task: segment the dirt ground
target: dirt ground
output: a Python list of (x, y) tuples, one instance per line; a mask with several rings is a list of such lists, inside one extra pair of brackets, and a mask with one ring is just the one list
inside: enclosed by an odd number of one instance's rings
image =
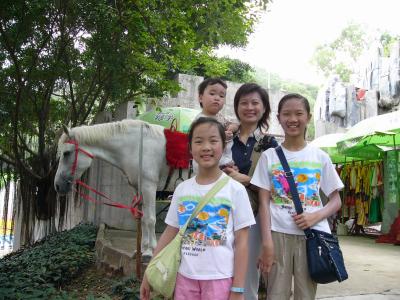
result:
[(118, 275), (107, 274), (104, 270), (98, 269), (94, 264), (87, 269), (78, 277), (74, 279), (71, 283), (61, 289), (67, 291), (74, 299), (85, 300), (91, 297), (100, 298), (107, 296), (111, 299), (123, 299), (123, 297), (118, 295), (113, 294), (113, 287), (118, 281), (122, 279), (122, 276)]

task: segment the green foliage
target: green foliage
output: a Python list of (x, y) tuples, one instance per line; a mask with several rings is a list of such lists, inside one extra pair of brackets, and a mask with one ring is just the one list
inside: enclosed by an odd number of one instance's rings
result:
[(314, 52), (313, 57), (311, 61), (324, 76), (327, 77), (332, 74), (338, 74), (343, 82), (349, 82), (352, 73), (357, 65), (358, 60), (363, 52), (368, 49), (375, 39), (374, 36), (378, 36), (378, 39), (384, 50), (384, 55), (388, 57), (390, 47), (393, 42), (399, 38), (399, 36), (393, 36), (386, 32), (381, 33), (378, 31), (368, 34), (362, 25), (354, 23), (349, 23), (341, 32), (339, 36), (331, 42), (323, 45), (319, 45)]
[(220, 45), (244, 46), (267, 0), (251, 1), (224, 0), (220, 1), (156, 0), (132, 1), (83, 0), (57, 1), (38, 0), (34, 1), (5, 0), (0, 3), (0, 122), (0, 162), (11, 166), (21, 185), (21, 198), (26, 237), (29, 242), (32, 211), (37, 212), (41, 219), (47, 220), (54, 216), (54, 212), (55, 194), (53, 187), (53, 180), (56, 167), (56, 144), (62, 124), (80, 125), (89, 123), (104, 110), (112, 110), (122, 102), (163, 96), (169, 93), (178, 91), (179, 87), (173, 79), (179, 70), (193, 70), (202, 65), (208, 74), (222, 74), (230, 70), (228, 64), (222, 64), (213, 58), (212, 50)]
[(317, 66), (320, 71), (322, 72), (325, 77), (327, 77), (332, 73), (334, 69), (335, 51), (328, 45), (322, 45), (318, 46), (314, 53), (312, 58), (311, 63)]
[(394, 36), (389, 33), (385, 31), (385, 32), (382, 33), (380, 37), (380, 43), (382, 44), (383, 48), (383, 54), (385, 57), (389, 57), (390, 55), (390, 50), (392, 46), (396, 41), (400, 40), (400, 35), (396, 35)]
[(133, 275), (132, 276), (124, 278), (121, 280), (115, 283), (112, 288), (112, 294), (120, 296), (122, 300), (135, 299), (139, 299), (140, 297), (140, 286), (141, 282)]
[[(53, 299), (58, 293), (57, 288), (62, 284), (69, 282), (72, 278), (77, 276), (87, 265), (93, 263), (94, 255), (93, 249), (96, 237), (96, 227), (89, 225), (80, 225), (71, 230), (52, 235), (37, 243), (31, 247), (9, 255), (0, 260), (0, 299)], [(59, 294), (62, 299), (65, 295)]]
[(224, 57), (220, 59), (221, 61), (226, 63), (227, 65), (227, 69), (226, 73), (221, 76), (224, 79), (230, 81), (242, 83), (247, 82), (251, 82), (255, 80), (254, 73), (254, 69), (247, 63), (241, 61), (237, 59), (232, 59)]
[(225, 80), (235, 82), (250, 82), (255, 80), (254, 73), (254, 69), (247, 63), (241, 61), (237, 59), (233, 59), (226, 57), (218, 58), (220, 57), (208, 57), (210, 56), (204, 58), (200, 65), (190, 70), (181, 70), (182, 73), (206, 77), (219, 77)]

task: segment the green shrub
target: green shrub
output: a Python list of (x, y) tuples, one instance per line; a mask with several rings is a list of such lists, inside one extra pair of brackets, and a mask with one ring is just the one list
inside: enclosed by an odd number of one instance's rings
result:
[(49, 299), (59, 295), (58, 288), (80, 274), (83, 269), (94, 262), (94, 253), (93, 249), (95, 244), (97, 228), (95, 226), (87, 224), (81, 224), (71, 230), (58, 233), (49, 236), (30, 247), (8, 255), (0, 260), (0, 299)]

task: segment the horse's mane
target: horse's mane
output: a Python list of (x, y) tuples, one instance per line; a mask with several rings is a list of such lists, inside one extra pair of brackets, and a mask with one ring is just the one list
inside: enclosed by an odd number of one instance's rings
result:
[(140, 128), (141, 123), (144, 125), (144, 135), (146, 136), (150, 135), (156, 137), (163, 136), (163, 127), (158, 125), (150, 124), (141, 120), (137, 120), (125, 119), (125, 120), (114, 122), (109, 123), (97, 124), (89, 126), (85, 125), (77, 127), (71, 128), (69, 131), (69, 137), (67, 134), (63, 133), (59, 140), (58, 145), (58, 149), (60, 149), (60, 146), (68, 140), (72, 138), (73, 139), (80, 143), (84, 143), (90, 145), (96, 144), (98, 142), (119, 134), (127, 132), (130, 127), (136, 127)]

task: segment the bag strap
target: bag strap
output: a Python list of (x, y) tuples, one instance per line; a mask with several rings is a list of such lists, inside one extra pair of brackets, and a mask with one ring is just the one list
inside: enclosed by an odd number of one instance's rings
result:
[(262, 153), (266, 150), (273, 147), (275, 148), (278, 145), (276, 140), (273, 136), (265, 134), (259, 140), (255, 142), (250, 159), (252, 163), (249, 171), (247, 175), (250, 177), (252, 177), (254, 173), (257, 163)]
[(224, 178), (223, 178), (216, 183), (214, 185), (199, 202), (195, 209), (184, 225), (183, 225), (179, 231), (179, 232), (182, 236), (186, 230), (187, 227), (190, 222), (201, 210), (209, 201), (216, 194), (226, 185), (230, 178), (229, 176), (224, 176)]
[(251, 153), (251, 158), (250, 158), (252, 163), (249, 171), (248, 174), (249, 177), (252, 177), (254, 173), (255, 169), (255, 168), (260, 157), (262, 152), (258, 152), (253, 149), (258, 145), (259, 141), (258, 143), (257, 141), (253, 148), (252, 155)]
[[(295, 206), (295, 209), (298, 215), (303, 213), (303, 208), (301, 203), (296, 185), (294, 180), (294, 176), (292, 171), (291, 170), (283, 151), (281, 146), (277, 146), (275, 149), (284, 171), (284, 175), (289, 185), (291, 196), (292, 194), (292, 200)], [(304, 230), (306, 236), (308, 237), (308, 236), (312, 235), (310, 228), (308, 228)]]

